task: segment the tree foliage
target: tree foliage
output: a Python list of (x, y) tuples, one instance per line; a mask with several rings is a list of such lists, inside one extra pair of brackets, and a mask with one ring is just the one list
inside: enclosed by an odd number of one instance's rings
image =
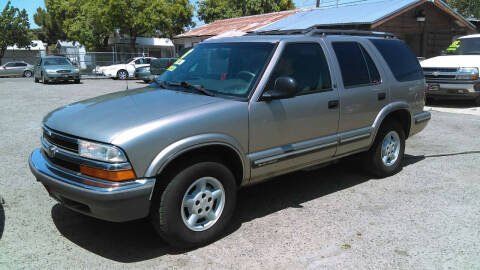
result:
[(9, 1), (4, 8), (0, 14), (0, 62), (8, 46), (18, 45), (18, 47), (25, 48), (31, 45), (31, 38), (32, 36), (29, 30), (30, 25), (27, 13), (25, 9), (21, 10), (12, 6)]
[(242, 16), (255, 15), (292, 9), (296, 8), (292, 0), (202, 0), (197, 2), (198, 6), (198, 15), (200, 19), (208, 23), (221, 19), (224, 19)]
[[(48, 16), (42, 15), (41, 11), (36, 14), (39, 19), (45, 17), (51, 19), (51, 25), (56, 23), (67, 39), (77, 41), (84, 45), (90, 49), (104, 48), (107, 44), (109, 36), (114, 35), (128, 35), (131, 39), (131, 47), (135, 47), (135, 41), (136, 37), (145, 36), (158, 36), (171, 37), (184, 31), (184, 28), (193, 25), (193, 13), (194, 7), (190, 4), (188, 0), (45, 0)], [(51, 39), (60, 39), (51, 34)]]
[(471, 17), (480, 18), (480, 0), (446, 0), (447, 4), (458, 11), (460, 14), (466, 17)]
[(39, 25), (41, 30), (36, 33), (45, 42), (49, 44), (53, 44), (57, 42), (57, 40), (66, 40), (66, 35), (62, 27), (63, 22), (66, 18), (66, 12), (69, 7), (68, 3), (64, 1), (52, 0), (44, 0), (46, 9), (38, 8), (36, 13), (33, 17), (36, 24)]

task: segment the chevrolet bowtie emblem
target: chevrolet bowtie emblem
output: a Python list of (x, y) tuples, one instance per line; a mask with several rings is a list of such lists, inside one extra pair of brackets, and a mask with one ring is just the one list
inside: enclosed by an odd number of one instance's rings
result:
[(51, 158), (53, 158), (55, 155), (57, 151), (57, 147), (55, 146), (50, 146), (48, 149), (47, 155)]

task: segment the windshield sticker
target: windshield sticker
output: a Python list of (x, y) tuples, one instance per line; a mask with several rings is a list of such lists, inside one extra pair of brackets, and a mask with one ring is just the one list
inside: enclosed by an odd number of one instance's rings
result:
[(460, 40), (457, 40), (455, 41), (445, 50), (450, 51), (456, 51), (460, 46)]
[(186, 61), (183, 59), (178, 59), (175, 63), (174, 61), (174, 65), (180, 65), (184, 63)]
[(167, 67), (167, 71), (173, 71), (177, 68), (176, 67), (175, 65), (171, 65), (168, 69)]

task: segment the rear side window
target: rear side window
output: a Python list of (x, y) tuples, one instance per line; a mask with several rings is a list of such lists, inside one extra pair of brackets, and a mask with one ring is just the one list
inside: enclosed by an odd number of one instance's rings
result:
[(393, 74), (398, 81), (402, 82), (423, 79), (423, 73), (421, 68), (417, 59), (413, 53), (410, 49), (403, 41), (397, 40), (374, 39), (370, 39), (370, 40), (378, 50), (381, 54), (389, 66)]
[(373, 84), (377, 84), (381, 81), (379, 72), (372, 59), (363, 47), (357, 42), (334, 42), (332, 45), (339, 63), (342, 75), (343, 81), (345, 87), (352, 87)]
[(24, 63), (23, 63), (16, 63), (15, 66), (18, 67), (23, 67), (28, 65)]

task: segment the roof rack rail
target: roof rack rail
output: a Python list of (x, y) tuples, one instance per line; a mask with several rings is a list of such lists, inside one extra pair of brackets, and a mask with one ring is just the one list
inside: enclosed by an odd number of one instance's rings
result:
[(312, 29), (305, 34), (308, 36), (321, 35), (325, 36), (326, 35), (350, 35), (371, 36), (378, 36), (388, 38), (397, 38), (394, 34), (386, 32), (371, 31), (359, 30), (350, 30), (328, 29), (320, 29), (314, 28), (316, 29)]
[(332, 29), (328, 29), (311, 28), (307, 29), (287, 30), (276, 30), (261, 32), (255, 32), (250, 35), (295, 35), (293, 34), (300, 35), (312, 36), (319, 35), (323, 36), (330, 35), (346, 35), (369, 36), (373, 36), (389, 38), (397, 38), (394, 34), (386, 32), (371, 31), (359, 30), (352, 30)]

